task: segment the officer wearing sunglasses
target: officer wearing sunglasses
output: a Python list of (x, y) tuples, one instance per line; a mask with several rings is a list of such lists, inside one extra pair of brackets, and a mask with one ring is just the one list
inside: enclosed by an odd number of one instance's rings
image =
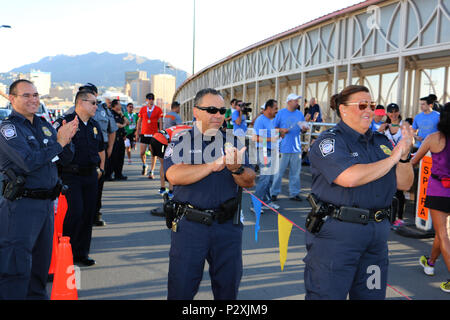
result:
[(104, 175), (105, 161), (106, 157), (104, 140), (100, 125), (94, 118), (98, 107), (96, 103), (96, 96), (92, 91), (86, 90), (81, 90), (76, 94), (75, 101), (75, 112), (66, 115), (55, 122), (54, 127), (59, 131), (64, 120), (68, 122), (76, 118), (80, 119), (77, 133), (76, 133), (72, 140), (75, 147), (75, 153), (72, 161), (68, 164), (60, 167), (59, 170), (63, 183), (69, 186), (66, 196), (68, 207), (63, 226), (63, 235), (71, 238), (71, 244), (74, 262), (87, 266), (92, 266), (97, 262), (89, 257), (92, 229), (96, 212), (98, 187), (98, 180)]
[(311, 148), (310, 155), (312, 178), (312, 195), (308, 198), (313, 209), (307, 218), (305, 270), (304, 274), (306, 293), (306, 299), (346, 299), (348, 294), (350, 299), (384, 299), (386, 293), (388, 261), (388, 249), (387, 242), (390, 229), (389, 215), (392, 201), (397, 189), (408, 190), (413, 182), (413, 170), (409, 161), (414, 132), (409, 125), (402, 125), (402, 138), (394, 148), (383, 134), (370, 130), (376, 104), (372, 100), (368, 89), (363, 86), (349, 86), (340, 93), (333, 96), (330, 105), (341, 120), (335, 127), (322, 133)]
[(197, 292), (202, 278), (205, 259), (209, 265), (214, 299), (236, 300), (242, 272), (242, 224), (239, 219), (240, 215), (239, 187), (253, 187), (255, 178), (255, 174), (249, 162), (246, 150), (233, 135), (226, 137), (220, 129), (223, 123), (226, 110), (223, 98), (219, 92), (213, 89), (204, 89), (198, 92), (194, 100), (194, 115), (196, 119), (193, 128), (182, 133), (177, 141), (172, 140), (165, 152), (164, 165), (166, 178), (173, 186), (173, 218), (167, 225), (172, 228), (168, 281), (168, 299), (192, 300)]

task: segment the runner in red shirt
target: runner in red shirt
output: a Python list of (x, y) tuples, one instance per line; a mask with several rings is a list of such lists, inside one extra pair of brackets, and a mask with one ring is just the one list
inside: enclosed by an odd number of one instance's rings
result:
[[(162, 109), (155, 105), (154, 104), (154, 93), (150, 93), (146, 95), (146, 105), (142, 106), (142, 107), (139, 113), (139, 118), (137, 123), (136, 136), (136, 141), (140, 141), (140, 153), (141, 159), (143, 164), (142, 175), (146, 175), (148, 170), (148, 166), (146, 163), (146, 154), (147, 148), (152, 153), (151, 168), (148, 177), (150, 179), (154, 179), (153, 171), (154, 171), (156, 163), (156, 158), (151, 148), (151, 138), (153, 134), (157, 133), (159, 129), (162, 129), (161, 118), (163, 115)], [(159, 158), (161, 166), (162, 168), (162, 160), (163, 159)]]

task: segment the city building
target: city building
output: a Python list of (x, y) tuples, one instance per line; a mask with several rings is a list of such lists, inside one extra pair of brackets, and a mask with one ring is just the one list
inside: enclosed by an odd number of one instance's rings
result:
[(175, 91), (176, 87), (176, 79), (173, 75), (166, 74), (151, 75), (151, 92), (154, 93), (156, 101), (154, 102), (161, 107), (166, 108), (171, 105)]
[(125, 95), (129, 96), (137, 105), (141, 105), (145, 103), (145, 95), (151, 92), (151, 83), (147, 76), (147, 71), (133, 71), (131, 72), (125, 72)]
[(37, 70), (31, 70), (30, 72), (21, 75), (20, 78), (29, 80), (30, 81), (34, 84), (36, 88), (40, 95), (41, 96), (49, 95), (51, 86), (51, 73), (49, 72), (44, 72)]
[(58, 98), (63, 100), (74, 101), (74, 98), (78, 90), (78, 86), (71, 86), (67, 87), (58, 86), (50, 88), (49, 96), (52, 98)]

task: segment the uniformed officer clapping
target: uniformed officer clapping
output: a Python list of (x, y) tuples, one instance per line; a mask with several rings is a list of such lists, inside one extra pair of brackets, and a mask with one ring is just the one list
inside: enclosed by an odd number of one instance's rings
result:
[(202, 277), (205, 260), (208, 261), (214, 299), (236, 299), (242, 272), (242, 225), (239, 218), (239, 187), (253, 187), (256, 174), (248, 163), (248, 157), (245, 153), (245, 147), (239, 144), (237, 138), (233, 136), (225, 138), (219, 130), (224, 120), (225, 109), (223, 98), (219, 92), (213, 89), (205, 89), (198, 92), (194, 100), (194, 115), (197, 120), (193, 128), (182, 133), (177, 141), (172, 141), (165, 153), (164, 165), (167, 180), (174, 186), (174, 194), (172, 212), (172, 228), (168, 283), (168, 299), (193, 299), (198, 289)]
[(10, 85), (9, 97), (13, 110), (9, 117), (0, 124), (0, 168), (4, 176), (2, 195), (0, 202), (0, 299), (48, 299), (46, 285), (51, 258), (54, 221), (54, 213), (53, 202), (61, 191), (62, 185), (58, 179), (57, 164), (64, 164), (70, 162), (73, 156), (73, 149), (70, 142), (78, 127), (78, 119), (68, 122), (62, 122), (58, 134), (46, 120), (35, 115), (40, 106), (39, 95), (33, 83), (27, 80), (18, 80)]
[(105, 154), (105, 147), (101, 130), (99, 125), (93, 118), (97, 110), (96, 97), (92, 92), (83, 90), (78, 92), (75, 98), (75, 112), (57, 120), (54, 125), (59, 131), (59, 124), (64, 121), (70, 121), (76, 118), (80, 120), (77, 132), (72, 141), (74, 145), (75, 151), (73, 159), (70, 164), (60, 167), (61, 176), (64, 183), (69, 186), (66, 196), (68, 207), (63, 226), (63, 235), (71, 238), (70, 242), (72, 247), (74, 262), (89, 266), (95, 264), (95, 261), (89, 257), (89, 253), (92, 233), (92, 229), (96, 208), (96, 204), (98, 188), (98, 181), (104, 172)]
[(413, 170), (409, 160), (413, 137), (413, 132), (409, 124), (402, 125), (402, 140), (394, 147), (384, 135), (370, 130), (376, 104), (372, 99), (368, 89), (363, 86), (349, 86), (340, 93), (333, 96), (330, 105), (342, 120), (334, 127), (322, 133), (311, 147), (310, 156), (312, 176), (312, 190), (315, 200), (309, 199), (314, 207), (307, 220), (305, 270), (304, 274), (306, 291), (306, 299), (346, 299), (348, 294), (350, 299), (384, 299), (386, 294), (388, 263), (388, 249), (387, 242), (390, 229), (389, 217), (391, 204), (396, 190), (408, 190), (413, 182)]

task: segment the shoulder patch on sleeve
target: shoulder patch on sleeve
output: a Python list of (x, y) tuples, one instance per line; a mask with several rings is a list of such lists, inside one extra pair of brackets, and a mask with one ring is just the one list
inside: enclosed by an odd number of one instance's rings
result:
[(330, 154), (334, 153), (335, 149), (335, 139), (326, 138), (320, 142), (319, 147), (320, 150), (323, 157), (325, 157)]
[(7, 124), (3, 126), (2, 127), (0, 131), (3, 136), (6, 140), (9, 140), (17, 137), (17, 134), (15, 126), (12, 124)]

